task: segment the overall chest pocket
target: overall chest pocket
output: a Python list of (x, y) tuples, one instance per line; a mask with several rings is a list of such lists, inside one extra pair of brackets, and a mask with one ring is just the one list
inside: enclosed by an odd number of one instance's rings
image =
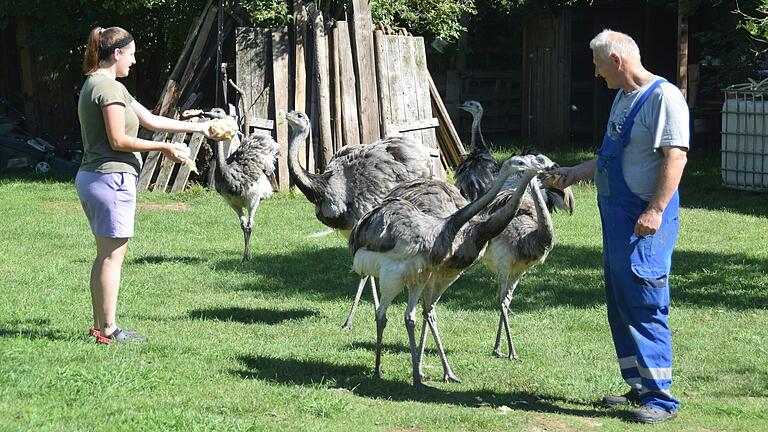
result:
[(615, 156), (603, 154), (599, 156), (596, 164), (595, 175), (595, 183), (598, 195), (605, 197), (610, 197), (611, 195), (609, 176), (610, 162)]

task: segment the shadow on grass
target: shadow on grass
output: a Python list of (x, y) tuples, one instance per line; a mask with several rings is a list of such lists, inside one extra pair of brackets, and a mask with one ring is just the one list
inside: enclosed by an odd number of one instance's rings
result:
[[(763, 261), (743, 254), (721, 254), (692, 251), (676, 251), (672, 279), (672, 303), (740, 310), (768, 307), (768, 274)], [(325, 247), (298, 251), (288, 255), (257, 254), (242, 272), (260, 276), (258, 283), (249, 277), (236, 289), (263, 292), (295, 293), (333, 300), (346, 299), (351, 302), (359, 279), (351, 269), (351, 261), (345, 247)], [(602, 264), (602, 253), (599, 247), (561, 245), (556, 246), (545, 263), (535, 268), (522, 278), (513, 298), (512, 309), (517, 312), (533, 311), (555, 307), (590, 308), (604, 304)], [(496, 298), (497, 278), (482, 264), (476, 264), (445, 292), (440, 302), (441, 307), (468, 310), (497, 310)], [(239, 267), (238, 259), (209, 264), (213, 269), (226, 269)], [(361, 307), (369, 307), (370, 288), (366, 287)], [(401, 293), (395, 301), (404, 302), (407, 296)]]
[[(405, 344), (387, 343), (382, 343), (382, 353), (403, 353), (410, 354), (410, 346)], [(351, 349), (362, 349), (371, 352), (375, 352), (376, 345), (375, 342), (354, 342), (348, 347)], [(438, 352), (436, 348), (426, 348), (425, 353), (434, 355), (438, 355)], [(451, 354), (453, 350), (445, 349), (446, 355)], [(428, 342), (432, 341), (428, 338)]]
[[(243, 356), (238, 359), (243, 364), (243, 369), (231, 372), (235, 375), (245, 379), (257, 379), (287, 385), (316, 387), (325, 383), (327, 387), (342, 388), (357, 396), (378, 399), (457, 405), (457, 406), (495, 408), (502, 405), (509, 405), (510, 400), (523, 402), (512, 405), (512, 410), (546, 412), (586, 417), (623, 418), (622, 414), (597, 408), (596, 404), (588, 404), (559, 397), (541, 396), (526, 392), (517, 392), (501, 393), (490, 391), (461, 391), (462, 384), (452, 386), (447, 390), (439, 388), (415, 388), (408, 383), (389, 379), (378, 379), (372, 376), (370, 367), (356, 365), (341, 365), (318, 361), (312, 361), (260, 356)], [(584, 408), (559, 407), (558, 403), (580, 406)], [(480, 405), (479, 400), (485, 401)]]
[(58, 171), (52, 171), (42, 174), (35, 173), (33, 168), (21, 169), (7, 170), (0, 173), (0, 185), (11, 182), (18, 181), (22, 181), (26, 183), (39, 183), (43, 184), (64, 183), (74, 184), (75, 177), (74, 173), (70, 173)]
[(0, 323), (0, 338), (17, 338), (19, 337), (32, 340), (37, 339), (45, 339), (53, 341), (70, 340), (71, 336), (59, 330), (47, 328), (51, 323), (50, 319), (30, 319), (26, 320), (11, 320)]
[(203, 262), (203, 259), (198, 257), (184, 256), (173, 256), (151, 255), (133, 257), (130, 261), (131, 264), (160, 264), (168, 262), (175, 263), (191, 264), (195, 264)]
[(721, 166), (720, 154), (698, 154), (694, 152), (689, 155), (689, 161), (680, 185), (681, 203), (684, 207), (714, 210), (722, 210), (749, 215), (768, 218), (768, 195), (764, 193), (745, 191), (727, 188), (722, 185)]
[(232, 307), (234, 308), (208, 309), (195, 310), (188, 312), (189, 317), (193, 319), (228, 321), (234, 321), (246, 324), (252, 324), (256, 323), (273, 325), (292, 320), (299, 320), (311, 317), (319, 316), (319, 312), (303, 309), (278, 310), (259, 308), (252, 309)]

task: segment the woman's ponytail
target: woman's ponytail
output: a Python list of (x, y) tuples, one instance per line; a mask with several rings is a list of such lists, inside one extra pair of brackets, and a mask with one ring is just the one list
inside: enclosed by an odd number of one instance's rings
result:
[(99, 64), (99, 52), (101, 35), (104, 29), (100, 27), (95, 27), (90, 32), (84, 56), (83, 69), (85, 74), (88, 75), (98, 70)]

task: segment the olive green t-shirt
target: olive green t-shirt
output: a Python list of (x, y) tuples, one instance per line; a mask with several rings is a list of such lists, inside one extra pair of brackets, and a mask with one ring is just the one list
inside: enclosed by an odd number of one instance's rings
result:
[(137, 137), (139, 126), (139, 120), (131, 105), (134, 99), (122, 83), (101, 74), (92, 74), (86, 79), (80, 93), (78, 103), (78, 109), (84, 153), (80, 170), (101, 173), (127, 172), (138, 175), (140, 171), (142, 162), (140, 152), (122, 152), (113, 150), (109, 142), (102, 109), (110, 104), (119, 104), (125, 107), (125, 134), (132, 137)]

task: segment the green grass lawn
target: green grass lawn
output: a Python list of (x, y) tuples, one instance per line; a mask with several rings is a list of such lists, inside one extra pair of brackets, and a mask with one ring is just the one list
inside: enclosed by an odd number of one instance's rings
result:
[[(410, 387), (410, 355), (403, 319), (404, 295), (390, 308), (383, 360), (383, 380), (373, 378), (375, 327), (369, 291), (365, 295), (352, 331), (341, 331), (356, 284), (344, 238), (337, 235), (310, 237), (326, 228), (315, 220), (312, 206), (301, 197), (283, 193), (261, 204), (252, 239), (253, 260), (241, 269), (242, 237), (236, 217), (217, 195), (198, 188), (176, 195), (141, 193), (136, 237), (130, 242), (117, 317), (122, 325), (140, 330), (150, 338), (144, 345), (100, 346), (85, 335), (91, 323), (88, 277), (95, 247), (71, 181), (7, 176), (0, 179), (0, 431), (27, 430), (94, 431), (384, 430), (388, 431), (647, 430), (653, 427), (625, 423), (623, 410), (605, 410), (595, 404), (605, 392), (624, 392), (613, 353), (603, 302), (599, 220), (591, 184), (576, 186), (576, 214), (553, 216), (559, 242), (545, 264), (528, 273), (516, 291), (511, 324), (521, 362), (496, 359), (491, 354), (497, 321), (494, 276), (481, 265), (468, 270), (446, 293), (438, 307), (441, 332), (454, 372), (465, 381), (461, 384), (433, 383), (434, 389), (419, 391)], [(674, 392), (683, 402), (679, 417), (655, 430), (764, 430), (768, 420), (768, 195), (722, 189), (716, 159), (691, 160), (682, 188), (681, 231), (673, 270), (671, 323), (674, 333)], [(427, 374), (437, 379), (443, 372), (431, 341), (425, 358)], [(571, 153), (554, 158), (568, 165), (586, 154)]]

